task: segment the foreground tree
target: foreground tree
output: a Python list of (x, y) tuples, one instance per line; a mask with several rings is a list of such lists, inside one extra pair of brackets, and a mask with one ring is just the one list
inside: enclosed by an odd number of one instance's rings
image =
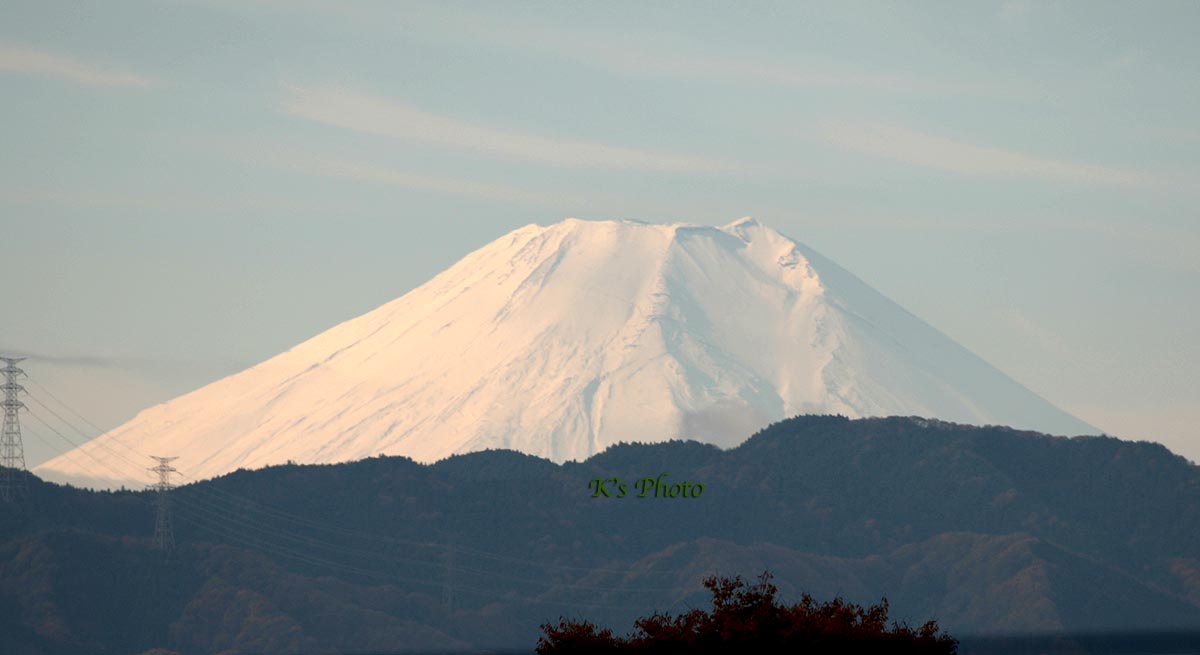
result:
[(888, 621), (888, 600), (866, 608), (838, 599), (820, 604), (806, 593), (797, 604), (783, 605), (776, 600), (777, 588), (770, 582), (771, 574), (764, 572), (755, 584), (748, 584), (739, 576), (728, 578), (708, 577), (703, 584), (712, 594), (712, 609), (708, 611), (698, 609), (679, 615), (657, 613), (636, 620), (634, 633), (625, 637), (616, 637), (608, 628), (600, 628), (593, 623), (560, 618), (557, 624), (543, 624), (536, 652), (545, 655), (568, 653), (618, 653), (626, 652), (665, 653), (786, 651), (810, 654), (857, 652), (944, 655), (957, 653), (957, 641), (940, 630), (934, 620), (916, 628)]

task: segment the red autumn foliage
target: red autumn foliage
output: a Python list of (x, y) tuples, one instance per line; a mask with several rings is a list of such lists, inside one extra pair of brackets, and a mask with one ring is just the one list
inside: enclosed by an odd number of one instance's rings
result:
[(560, 619), (557, 624), (544, 624), (537, 648), (538, 654), (587, 653), (779, 652), (784, 650), (812, 654), (859, 652), (935, 655), (952, 655), (957, 652), (957, 641), (941, 631), (933, 620), (917, 628), (888, 621), (888, 600), (866, 608), (840, 599), (819, 603), (806, 593), (795, 605), (782, 604), (776, 600), (777, 588), (770, 582), (771, 574), (764, 572), (755, 584), (748, 584), (739, 576), (728, 578), (708, 577), (703, 584), (712, 594), (712, 609), (708, 611), (697, 609), (678, 615), (656, 613), (636, 620), (634, 633), (625, 637), (616, 637), (609, 628), (601, 628), (588, 621)]

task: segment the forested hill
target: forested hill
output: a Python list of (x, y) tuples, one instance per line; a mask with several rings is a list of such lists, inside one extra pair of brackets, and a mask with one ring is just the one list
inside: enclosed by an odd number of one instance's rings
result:
[[(170, 493), (177, 546), (167, 557), (151, 548), (156, 498), (152, 492), (92, 492), (30, 480), (30, 496), (20, 504), (0, 506), (0, 630), (7, 636), (5, 652), (132, 653), (160, 647), (184, 653), (297, 650), (422, 650), (470, 647), (532, 647), (542, 621), (579, 613), (619, 626), (654, 609), (679, 609), (705, 601), (701, 578), (710, 573), (753, 575), (770, 568), (782, 593), (874, 603), (886, 594), (897, 618), (936, 619), (953, 633), (1200, 628), (1200, 469), (1158, 445), (1098, 437), (1060, 438), (996, 427), (979, 428), (914, 418), (862, 419), (806, 415), (770, 426), (731, 451), (691, 442), (619, 445), (584, 462), (559, 464), (509, 451), (480, 452), (422, 466), (404, 458), (381, 457), (337, 465), (271, 467), (180, 487)], [(663, 475), (661, 489), (691, 490), (675, 497), (639, 497), (638, 480)], [(594, 497), (599, 479), (611, 497)]]

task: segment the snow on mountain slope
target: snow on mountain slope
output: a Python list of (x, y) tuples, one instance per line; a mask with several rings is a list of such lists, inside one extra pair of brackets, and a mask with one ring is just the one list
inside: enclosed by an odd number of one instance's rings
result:
[[(1061, 434), (1078, 434), (1095, 430), (1040, 398), (809, 248), (747, 218), (719, 227), (569, 219), (550, 226), (527, 225), (479, 249), (417, 289), (362, 316), (354, 318), (249, 369), (152, 408), (74, 452), (42, 464), (35, 472), (51, 479), (83, 479), (108, 474), (96, 466), (95, 458), (129, 470), (114, 454), (177, 455), (177, 466), (195, 479), (282, 462), (322, 463), (351, 460), (383, 453), (433, 461), (453, 454), (491, 448), (509, 448), (559, 461), (584, 458), (620, 441), (659, 441), (682, 436), (731, 447), (768, 422), (801, 413), (839, 413), (851, 416), (918, 415), (976, 424), (1003, 424)], [(122, 482), (142, 484), (146, 474), (132, 469)]]

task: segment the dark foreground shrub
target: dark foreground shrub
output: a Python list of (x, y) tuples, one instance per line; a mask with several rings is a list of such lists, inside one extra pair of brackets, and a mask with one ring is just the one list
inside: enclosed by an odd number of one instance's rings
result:
[(677, 615), (657, 613), (636, 620), (633, 633), (624, 637), (616, 637), (609, 628), (601, 628), (590, 622), (560, 618), (557, 624), (542, 624), (543, 635), (538, 641), (537, 652), (542, 655), (573, 653), (606, 653), (787, 652), (817, 655), (836, 653), (866, 653), (951, 655), (957, 652), (957, 641), (941, 631), (933, 620), (917, 628), (888, 621), (888, 603), (886, 597), (878, 604), (866, 608), (840, 599), (819, 603), (806, 593), (796, 604), (786, 605), (776, 601), (777, 588), (771, 582), (770, 573), (763, 573), (755, 584), (748, 584), (739, 576), (732, 578), (708, 577), (703, 584), (712, 594), (712, 609), (708, 611), (698, 609)]

